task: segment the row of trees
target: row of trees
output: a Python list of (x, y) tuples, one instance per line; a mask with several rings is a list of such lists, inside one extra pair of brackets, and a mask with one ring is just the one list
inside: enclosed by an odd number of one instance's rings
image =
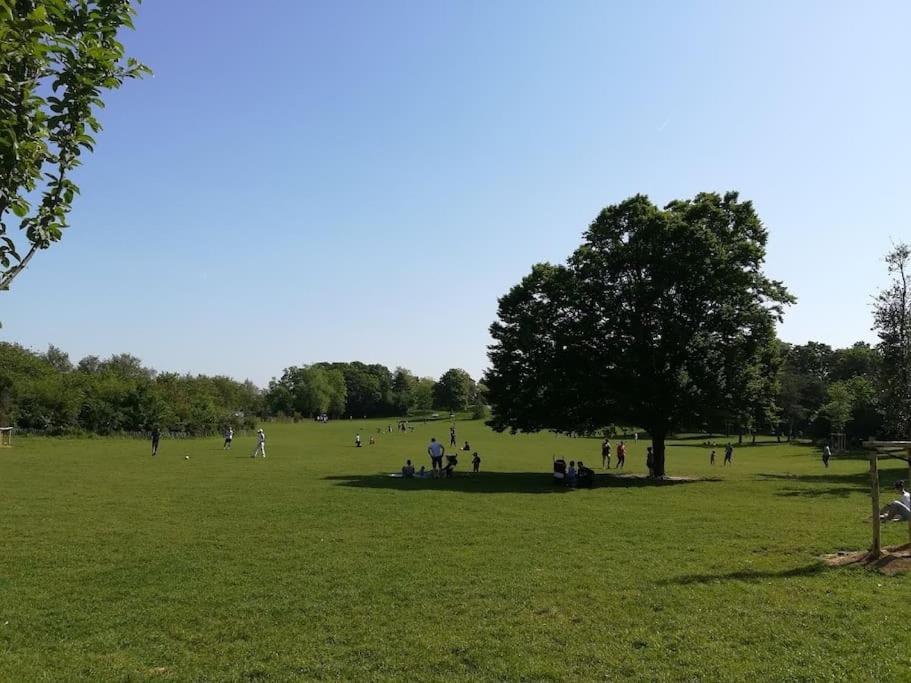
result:
[(115, 355), (105, 360), (90, 355), (73, 365), (66, 353), (51, 345), (46, 353), (36, 353), (15, 344), (0, 343), (0, 424), (11, 424), (21, 428), (60, 433), (83, 431), (105, 434), (147, 430), (154, 426), (182, 432), (197, 433), (219, 430), (228, 425), (238, 427), (249, 426), (262, 407), (261, 392), (250, 382), (241, 383), (226, 377), (191, 376), (157, 372), (143, 366), (139, 359), (128, 354)]
[(392, 371), (384, 365), (355, 362), (346, 363), (318, 363), (306, 366), (286, 368), (280, 379), (272, 379), (265, 393), (264, 400), (267, 414), (278, 416), (312, 417), (323, 414), (333, 417), (354, 416), (360, 417), (401, 416), (435, 410), (462, 411), (472, 408), (477, 412), (482, 412), (486, 388), (472, 379), (468, 373), (460, 369), (450, 369), (437, 380), (427, 377), (418, 377), (407, 369), (399, 367)]
[(66, 354), (54, 345), (41, 354), (14, 344), (0, 343), (0, 424), (55, 433), (83, 431), (106, 434), (149, 430), (153, 427), (196, 434), (221, 430), (230, 424), (236, 428), (254, 425), (256, 418), (332, 416), (383, 417), (402, 416), (435, 409), (461, 411), (484, 404), (484, 389), (463, 370), (450, 369), (438, 380), (417, 377), (402, 367), (392, 372), (383, 365), (359, 363), (318, 363), (310, 366), (286, 368), (280, 379), (273, 380), (264, 392), (249, 382), (241, 383), (225, 376), (183, 375), (159, 372), (143, 366), (138, 358), (124, 353), (103, 360), (89, 355), (74, 365)]

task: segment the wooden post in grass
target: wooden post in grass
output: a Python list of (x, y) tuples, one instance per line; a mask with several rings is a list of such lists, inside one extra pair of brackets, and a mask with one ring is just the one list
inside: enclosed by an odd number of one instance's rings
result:
[[(880, 454), (905, 461), (908, 466), (908, 476), (906, 480), (906, 488), (911, 487), (911, 441), (869, 441), (862, 444), (867, 448), (871, 449), (870, 455), (871, 491), (872, 503), (874, 516), (873, 520), (873, 550), (878, 558), (880, 550), (879, 491), (879, 484), (877, 466), (877, 459)], [(909, 547), (911, 547), (911, 516), (908, 521)]]
[[(906, 451), (908, 470), (908, 476), (905, 482), (905, 488), (911, 492), (911, 447), (910, 445)], [(908, 523), (909, 549), (911, 551), (911, 515), (909, 515)]]
[(879, 500), (879, 482), (877, 462), (878, 459), (876, 451), (870, 452), (870, 469), (871, 491), (872, 513), (872, 543), (871, 554), (874, 559), (880, 557), (881, 553), (881, 526)]

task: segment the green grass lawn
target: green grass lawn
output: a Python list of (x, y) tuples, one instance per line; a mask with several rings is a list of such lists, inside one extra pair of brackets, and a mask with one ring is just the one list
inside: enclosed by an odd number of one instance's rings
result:
[[(836, 459), (826, 471), (815, 451), (803, 446), (771, 445), (737, 449), (732, 468), (708, 465), (708, 451), (695, 442), (680, 442), (669, 449), (669, 474), (709, 477), (713, 480), (658, 486), (639, 481), (603, 480), (593, 490), (566, 490), (550, 485), (551, 457), (556, 453), (600, 466), (598, 440), (492, 434), (478, 422), (458, 422), (458, 437), (481, 451), (483, 474), (473, 477), (466, 457), (455, 480), (389, 479), (407, 457), (429, 464), (425, 449), (430, 436), (449, 440), (446, 422), (418, 426), (411, 434), (381, 434), (377, 445), (353, 448), (356, 427), (366, 440), (382, 422), (268, 425), (268, 459), (251, 461), (253, 438), (236, 438), (233, 452), (223, 452), (219, 440), (163, 440), (159, 457), (151, 459), (146, 442), (123, 439), (17, 439), (14, 448), (0, 453), (0, 680), (68, 680), (275, 680), (312, 679), (527, 680), (911, 680), (911, 576), (890, 578), (858, 568), (826, 569), (816, 559), (823, 553), (869, 545), (866, 463), (860, 459)], [(643, 473), (645, 441), (630, 445), (627, 471)], [(904, 474), (900, 462), (883, 462), (884, 487)], [(885, 543), (904, 542), (906, 525), (885, 526)]]

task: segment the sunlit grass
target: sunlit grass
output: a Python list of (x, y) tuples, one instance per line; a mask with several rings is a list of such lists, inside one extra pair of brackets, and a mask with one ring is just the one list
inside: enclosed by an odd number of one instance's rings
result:
[[(824, 552), (869, 545), (867, 466), (862, 459), (835, 460), (827, 471), (813, 449), (792, 444), (737, 449), (733, 467), (709, 466), (708, 451), (694, 441), (671, 446), (668, 472), (702, 478), (692, 483), (655, 486), (603, 477), (592, 491), (554, 488), (549, 473), (555, 453), (601, 467), (598, 440), (492, 434), (478, 422), (458, 423), (459, 444), (467, 438), (483, 458), (481, 475), (469, 476), (469, 457), (461, 458), (457, 479), (420, 481), (389, 478), (407, 458), (429, 465), (424, 449), (431, 435), (448, 442), (447, 424), (417, 425), (414, 434), (382, 433), (376, 446), (353, 447), (356, 429), (366, 438), (388, 422), (347, 422), (267, 426), (268, 459), (252, 461), (253, 438), (236, 438), (233, 452), (223, 452), (219, 440), (165, 441), (154, 460), (145, 442), (119, 439), (54, 440), (22, 439), (0, 454), (0, 680), (141, 680), (159, 675), (177, 680), (288, 679), (408, 679), (911, 680), (908, 619), (909, 577), (890, 578), (858, 569), (823, 570), (816, 558)], [(626, 471), (643, 473), (645, 441), (630, 443)], [(897, 523), (883, 529), (886, 543), (903, 542), (907, 528)], [(904, 472), (897, 463), (884, 463), (884, 486)]]

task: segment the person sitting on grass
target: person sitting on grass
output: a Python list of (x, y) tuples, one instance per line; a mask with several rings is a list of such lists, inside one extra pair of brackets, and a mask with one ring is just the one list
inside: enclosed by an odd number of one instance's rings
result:
[(472, 449), (471, 448), (468, 441), (465, 441), (465, 442), (461, 450), (464, 451), (469, 451)]
[(566, 473), (566, 486), (575, 486), (576, 482), (577, 474), (576, 464), (575, 461), (570, 461), (570, 463)]
[(578, 463), (578, 471), (577, 475), (578, 485), (583, 486), (592, 486), (594, 481), (594, 471), (590, 468), (586, 467), (581, 460)]
[(417, 474), (418, 479), (419, 478), (426, 478), (427, 474), (425, 466), (422, 465), (419, 470)]
[(899, 492), (899, 498), (884, 506), (880, 513), (880, 519), (884, 521), (907, 521), (911, 515), (911, 493), (905, 489), (904, 481), (900, 480), (895, 483), (895, 487)]
[(478, 473), (481, 460), (480, 456), (479, 456), (478, 452), (474, 452), (472, 459), (473, 473)]
[(413, 478), (415, 474), (415, 469), (410, 459), (408, 459), (405, 464), (402, 468), (402, 474), (404, 478)]

